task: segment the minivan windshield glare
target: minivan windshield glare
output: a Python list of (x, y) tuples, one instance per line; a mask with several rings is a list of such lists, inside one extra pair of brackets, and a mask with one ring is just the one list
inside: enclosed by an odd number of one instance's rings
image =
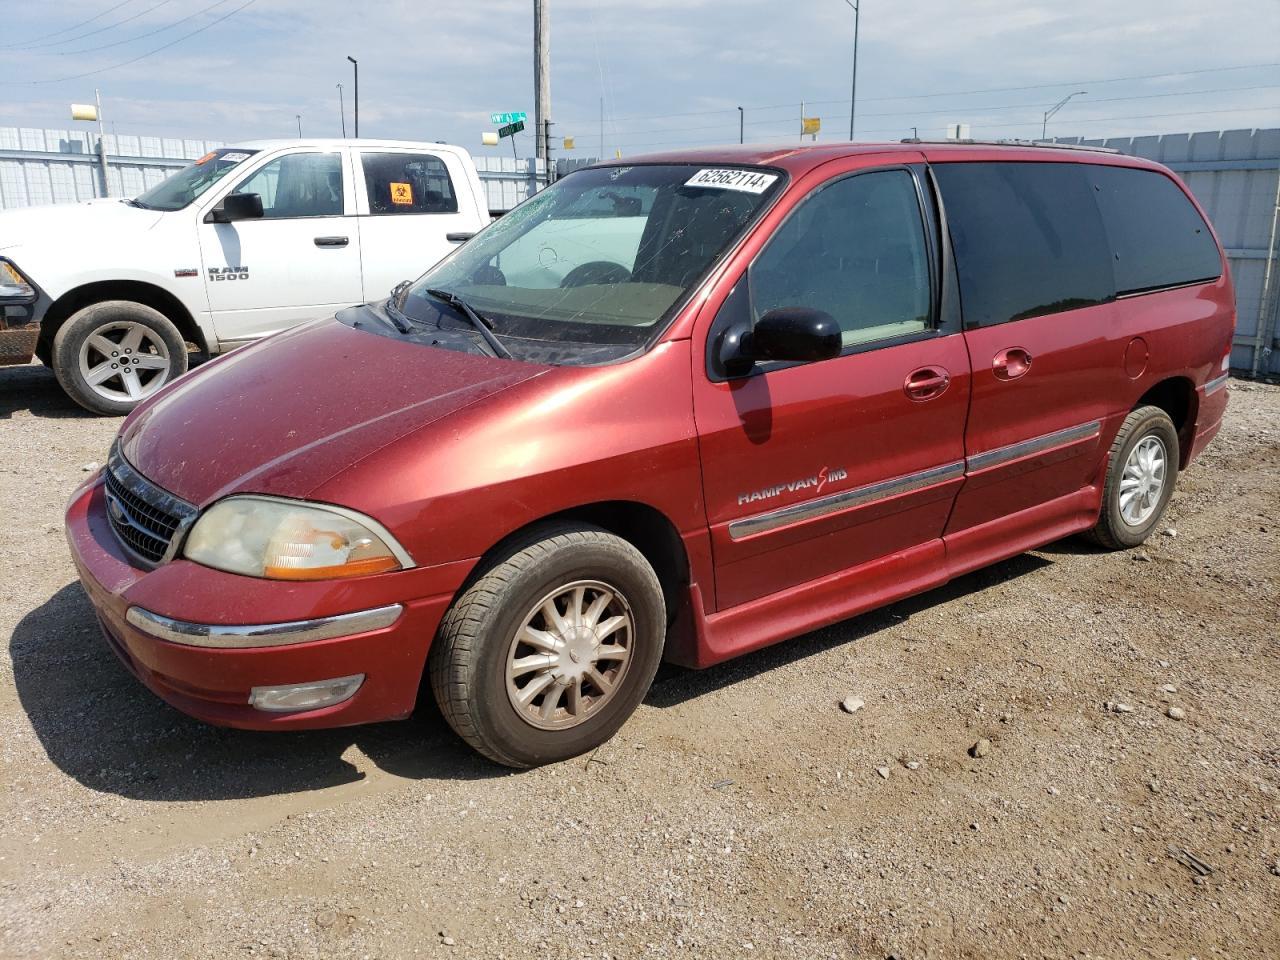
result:
[(711, 168), (692, 165), (656, 164), (592, 168), (572, 173), (505, 215), (412, 285), (399, 307), (410, 317), (427, 323), (439, 317), (441, 301), (428, 292), (441, 289), (466, 301), (502, 337), (569, 343), (640, 345), (753, 220), (784, 182), (780, 173), (761, 168)]
[(232, 148), (222, 148), (210, 152), (135, 198), (133, 204), (148, 209), (171, 211), (183, 209), (257, 151)]

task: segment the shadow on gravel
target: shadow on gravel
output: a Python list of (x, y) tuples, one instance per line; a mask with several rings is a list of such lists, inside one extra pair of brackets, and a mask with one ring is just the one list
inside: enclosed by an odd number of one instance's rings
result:
[[(316, 790), (361, 780), (364, 775), (342, 756), (353, 745), (387, 773), (414, 779), (485, 779), (514, 773), (480, 758), (454, 736), (427, 697), (419, 714), (407, 721), (333, 730), (263, 733), (216, 728), (186, 717), (151, 694), (126, 671), (101, 637), (90, 605), (78, 582), (67, 585), (20, 621), (11, 638), (11, 655), (18, 696), (49, 758), (64, 772), (94, 790), (142, 800), (217, 800)], [(681, 704), (779, 667), (870, 636), (938, 604), (1026, 575), (1054, 562), (1034, 554), (1024, 554), (927, 593), (700, 672), (664, 665), (646, 702), (661, 708)]]
[(342, 729), (291, 733), (261, 733), (215, 728), (186, 717), (151, 694), (121, 665), (102, 638), (91, 607), (78, 582), (67, 585), (20, 621), (12, 636), (11, 655), (18, 696), (48, 756), (60, 769), (91, 789), (140, 800), (219, 800), (321, 789), (360, 780), (365, 776), (342, 756), (353, 744), (385, 772), (412, 779), (483, 779), (512, 773), (479, 757), (457, 739), (433, 708), (407, 721)]
[(0, 367), (0, 419), (10, 419), (16, 411), (25, 410), (35, 416), (45, 418), (94, 417), (66, 395), (58, 384), (52, 370), (42, 364), (34, 363), (24, 366)]
[[(1025, 575), (1052, 564), (1052, 560), (1027, 553), (959, 578), (934, 590), (735, 659), (705, 670), (695, 670), (664, 664), (645, 702), (659, 708), (675, 706), (746, 680), (765, 672), (817, 655), (838, 646), (855, 642), (909, 619), (912, 615), (958, 598)], [(1070, 539), (1061, 552), (1075, 552)]]

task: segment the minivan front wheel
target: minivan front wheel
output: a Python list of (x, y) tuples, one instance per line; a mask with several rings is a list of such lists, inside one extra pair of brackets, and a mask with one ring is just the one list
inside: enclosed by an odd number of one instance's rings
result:
[(122, 415), (187, 370), (188, 360), (184, 337), (169, 319), (151, 307), (131, 301), (104, 301), (83, 308), (67, 319), (54, 336), (52, 351), (52, 366), (60, 384), (71, 398), (90, 411), (106, 415)]
[(644, 556), (628, 542), (601, 529), (583, 525), (545, 526), (518, 542), (463, 592), (444, 617), (430, 654), (430, 685), (445, 717), (456, 732), (480, 753), (504, 765), (525, 768), (578, 756), (611, 738), (644, 698), (660, 661), (667, 620), (660, 582)]
[(1091, 533), (1091, 539), (1109, 549), (1123, 549), (1136, 546), (1145, 541), (1162, 517), (1172, 494), (1178, 471), (1179, 442), (1176, 430), (1166, 411), (1152, 405), (1136, 408), (1127, 416), (1112, 445), (1099, 521)]

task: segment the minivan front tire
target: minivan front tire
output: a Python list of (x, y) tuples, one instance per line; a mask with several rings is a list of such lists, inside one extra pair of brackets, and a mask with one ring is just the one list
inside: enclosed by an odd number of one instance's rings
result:
[(463, 740), (490, 760), (515, 768), (527, 768), (570, 758), (593, 749), (611, 738), (639, 705), (649, 688), (660, 662), (667, 620), (661, 585), (651, 565), (632, 544), (598, 527), (557, 523), (536, 528), (513, 544), (462, 592), (445, 615), (431, 649), (428, 666), (433, 693), (447, 721)]
[(1129, 549), (1143, 543), (1163, 517), (1177, 478), (1180, 447), (1176, 428), (1167, 413), (1161, 408), (1147, 405), (1136, 408), (1126, 417), (1111, 447), (1100, 515), (1097, 525), (1089, 532), (1089, 539), (1109, 550)]
[(166, 316), (151, 307), (131, 301), (115, 300), (91, 304), (71, 315), (54, 335), (51, 358), (53, 370), (64, 391), (82, 407), (97, 414), (119, 416), (129, 413), (136, 405), (185, 372), (188, 365), (187, 347), (182, 334)]

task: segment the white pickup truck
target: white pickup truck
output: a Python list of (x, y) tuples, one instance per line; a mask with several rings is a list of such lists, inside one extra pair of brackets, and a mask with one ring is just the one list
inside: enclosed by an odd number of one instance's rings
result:
[(187, 342), (212, 355), (352, 304), (384, 298), (398, 282), (416, 277), (491, 220), (482, 185), (468, 152), (449, 145), (361, 139), (260, 141), (216, 149), (137, 197), (0, 212), (0, 365), (29, 362), (33, 354), (52, 367), (66, 392), (88, 410), (121, 415), (187, 369)]

